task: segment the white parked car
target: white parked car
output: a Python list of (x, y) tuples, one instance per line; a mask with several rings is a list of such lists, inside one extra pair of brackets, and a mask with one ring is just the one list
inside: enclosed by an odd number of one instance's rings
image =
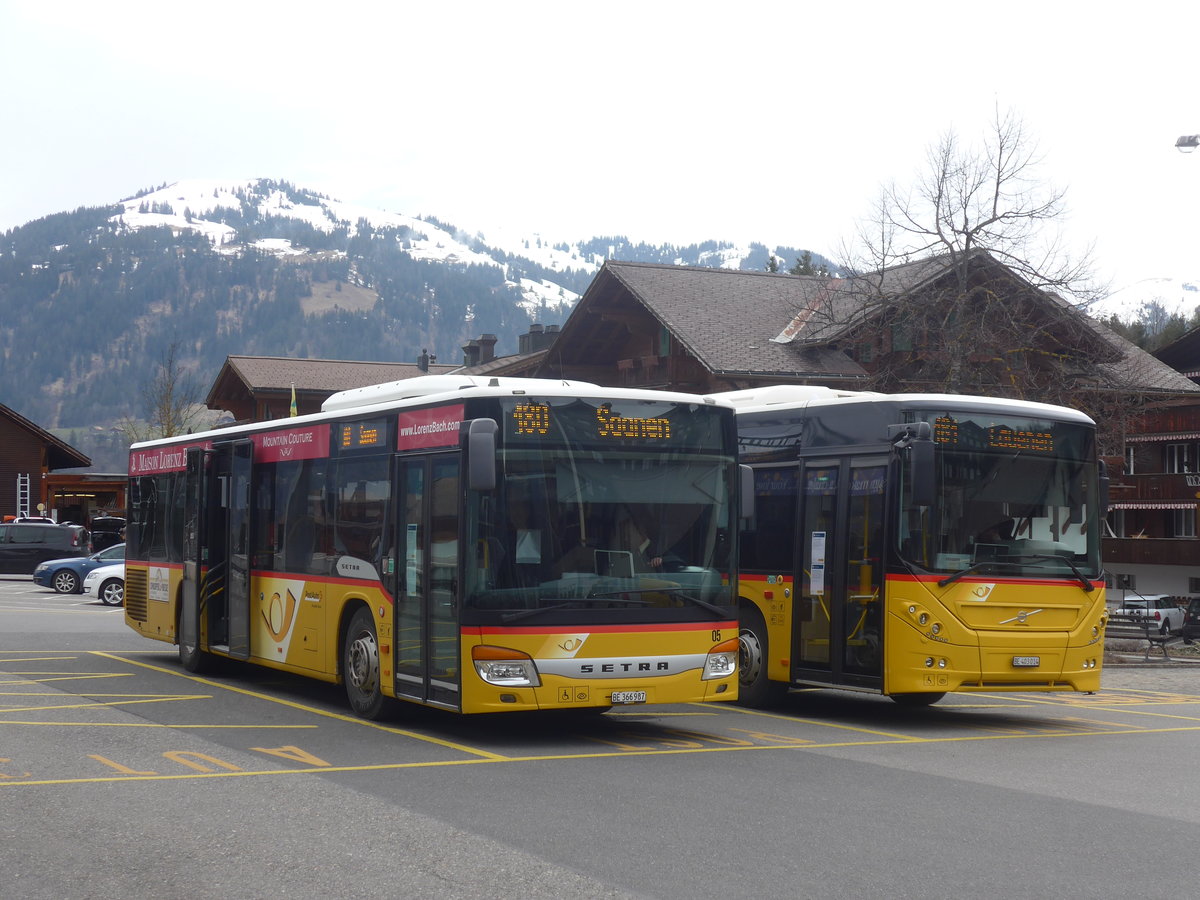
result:
[(1131, 615), (1146, 616), (1158, 624), (1158, 629), (1161, 634), (1179, 633), (1183, 625), (1185, 610), (1179, 606), (1174, 598), (1168, 595), (1155, 594), (1145, 596), (1127, 595), (1115, 613), (1119, 615)]
[(97, 598), (106, 605), (117, 606), (123, 605), (124, 593), (124, 561), (99, 567), (88, 573), (85, 578), (83, 588), (83, 593)]

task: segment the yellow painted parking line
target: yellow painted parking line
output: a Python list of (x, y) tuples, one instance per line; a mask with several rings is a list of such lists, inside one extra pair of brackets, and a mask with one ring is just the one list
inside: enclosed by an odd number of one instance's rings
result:
[(889, 731), (882, 731), (823, 720), (797, 716), (781, 713), (730, 705), (721, 707), (731, 712), (744, 715), (778, 719), (793, 722), (856, 732), (888, 738), (897, 741), (911, 741), (920, 739), (911, 736)]
[(42, 656), (40, 657), (26, 657), (6, 658), (0, 659), (4, 664), (17, 663), (57, 661), (79, 659), (75, 656)]
[(469, 754), (485, 760), (506, 761), (509, 757), (466, 745), (429, 736), (407, 729), (399, 728), (349, 715), (331, 712), (292, 701), (210, 680), (139, 661), (126, 659), (117, 655), (94, 650), (95, 655), (192, 681), (210, 687), (239, 694), (295, 709), (314, 715), (349, 723), (411, 738), (418, 741)]
[[(187, 700), (211, 700), (213, 695), (174, 695), (148, 699), (131, 699), (100, 702), (78, 703), (4, 708), (3, 713), (8, 714), (18, 712), (25, 712), (76, 709), (91, 709), (152, 703), (173, 702)], [(72, 724), (89, 724), (87, 723), (68, 723)]]
[(31, 720), (0, 720), (0, 725), (73, 728), (132, 728), (182, 730), (298, 730), (316, 729), (321, 726), (313, 724), (294, 724), (276, 725), (254, 724), (237, 725), (229, 724), (207, 724), (201, 723), (186, 725), (167, 723), (141, 722), (50, 722)]
[(786, 750), (805, 751), (896, 745), (963, 743), (981, 741), (1041, 740), (1059, 738), (1102, 738), (1138, 734), (1189, 732), (1200, 730), (1200, 726), (1185, 728), (1171, 728), (1091, 734), (1078, 732), (1044, 733), (1033, 735), (983, 735), (895, 740), (872, 740), (801, 744), (771, 744), (747, 746), (726, 746), (678, 749), (610, 751), (511, 757), (496, 756), (462, 760), (332, 766), (304, 769), (264, 769), (163, 775), (159, 774), (8, 781), (0, 780), (0, 789), (37, 786), (140, 781), (174, 781), (213, 778), (269, 777), (340, 773), (365, 773), (430, 768), (615, 758), (637, 756), (663, 756), (695, 754)]
[[(132, 677), (132, 673), (75, 673), (71, 674), (59, 673), (9, 673), (18, 676), (26, 676), (19, 680), (5, 680), (0, 677), (0, 685), (15, 685), (44, 684), (62, 681), (74, 681), (84, 679), (104, 679)], [(32, 675), (41, 677), (27, 677)]]

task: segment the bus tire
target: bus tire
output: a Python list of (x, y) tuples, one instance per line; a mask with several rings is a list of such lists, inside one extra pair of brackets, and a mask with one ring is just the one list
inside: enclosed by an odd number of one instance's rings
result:
[(738, 671), (739, 671), (738, 703), (752, 708), (768, 708), (781, 702), (787, 692), (787, 685), (769, 680), (767, 670), (769, 655), (769, 639), (763, 618), (754, 606), (743, 605), (740, 610)]
[(382, 718), (388, 706), (386, 697), (381, 692), (379, 645), (373, 616), (367, 607), (359, 607), (352, 616), (344, 637), (341, 660), (343, 680), (348, 701), (355, 714), (370, 721)]
[(945, 692), (922, 692), (918, 693), (901, 693), (889, 695), (894, 702), (904, 707), (915, 708), (931, 706), (941, 700), (945, 696)]
[[(178, 657), (181, 665), (186, 671), (196, 674), (202, 674), (210, 670), (213, 658), (199, 647), (199, 641), (189, 642), (179, 639), (178, 644)], [(178, 636), (179, 630), (177, 625), (176, 633)]]

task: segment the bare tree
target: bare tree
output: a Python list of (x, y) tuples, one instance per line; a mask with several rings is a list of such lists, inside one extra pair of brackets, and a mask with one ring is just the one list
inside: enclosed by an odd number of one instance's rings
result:
[(956, 134), (949, 132), (927, 153), (927, 166), (907, 192), (893, 184), (882, 189), (875, 214), (863, 223), (849, 257), (853, 271), (877, 271), (936, 255), (945, 256), (963, 283), (967, 279), (967, 262), (975, 250), (985, 250), (1036, 288), (1073, 296), (1082, 304), (1096, 298), (1106, 286), (1093, 284), (1091, 247), (1077, 257), (1067, 248), (1061, 228), (1066, 209), (1065, 192), (1040, 179), (1038, 168), (1041, 162), (1035, 143), (1027, 136), (1019, 119), (1013, 113), (997, 114), (982, 148), (964, 148)]
[(891, 184), (882, 190), (872, 214), (861, 220), (853, 243), (842, 250), (841, 270), (851, 274), (810, 291), (810, 307), (802, 311), (804, 337), (839, 347), (864, 365), (874, 389), (940, 391), (1008, 396), (1087, 408), (1108, 391), (1128, 392), (1133, 386), (1120, 376), (1126, 346), (1083, 312), (1107, 288), (1094, 280), (1090, 248), (1077, 255), (1068, 248), (1061, 230), (1065, 214), (1064, 193), (1038, 178), (1039, 154), (1016, 116), (997, 114), (982, 149), (966, 149), (952, 132), (930, 149), (925, 168), (908, 191)]
[(185, 368), (180, 359), (180, 341), (173, 341), (161, 354), (157, 369), (152, 379), (143, 385), (141, 392), (142, 405), (145, 419), (142, 423), (127, 417), (120, 425), (130, 442), (181, 435), (190, 432), (207, 409), (200, 403), (201, 387), (194, 374)]

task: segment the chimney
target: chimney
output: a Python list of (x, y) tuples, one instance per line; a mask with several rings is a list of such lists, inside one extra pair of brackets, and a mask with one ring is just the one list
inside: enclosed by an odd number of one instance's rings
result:
[(473, 339), (462, 345), (464, 356), (463, 366), (468, 367), (478, 365), (480, 361), (481, 350), (479, 340)]
[(436, 363), (436, 356), (430, 355), (424, 347), (417, 361), (417, 366), (420, 371), (426, 373), (429, 371), (429, 365), (432, 363)]
[(485, 363), (495, 359), (495, 346), (497, 342), (497, 335), (484, 333), (478, 340), (479, 350), (479, 363)]
[(529, 333), (519, 336), (519, 354), (526, 354), (531, 353), (542, 348), (542, 338), (544, 331), (544, 327), (540, 324), (531, 324)]

